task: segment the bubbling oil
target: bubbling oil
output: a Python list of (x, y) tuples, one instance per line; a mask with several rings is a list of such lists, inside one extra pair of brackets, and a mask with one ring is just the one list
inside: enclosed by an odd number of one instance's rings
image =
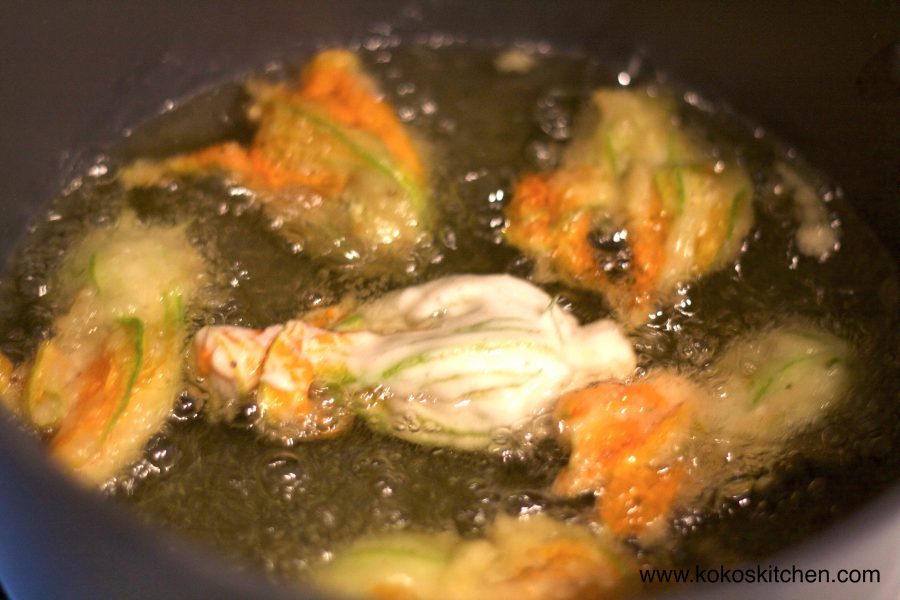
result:
[[(29, 234), (0, 287), (0, 338), (3, 352), (20, 361), (30, 356), (66, 303), (55, 291), (53, 274), (66, 252), (87, 229), (108, 224), (127, 206), (150, 222), (189, 222), (188, 234), (209, 263), (219, 290), (213, 302), (191, 315), (194, 327), (222, 323), (259, 327), (287, 320), (309, 309), (334, 303), (350, 292), (365, 300), (396, 288), (456, 273), (509, 273), (527, 278), (531, 262), (502, 242), (503, 210), (518, 174), (555, 167), (572, 131), (576, 111), (592, 88), (619, 84), (623, 79), (593, 59), (534, 49), (530, 68), (498, 73), (495, 49), (443, 44), (366, 46), (359, 50), (370, 72), (380, 81), (401, 119), (432, 146), (434, 201), (440, 215), (435, 232), (435, 252), (416, 269), (370, 278), (364, 270), (325, 263), (284, 241), (249, 191), (210, 180), (182, 182), (165, 187), (124, 191), (114, 173), (138, 145), (146, 155), (171, 153), (171, 127), (146, 126), (137, 136), (72, 183)], [(698, 374), (730, 340), (771, 324), (801, 319), (836, 333), (854, 345), (863, 369), (849, 399), (818, 426), (798, 434), (777, 460), (749, 455), (721, 457), (729, 481), (708, 494), (690, 513), (677, 515), (669, 543), (640, 560), (661, 564), (721, 564), (723, 556), (736, 562), (768, 554), (833, 520), (898, 477), (897, 372), (897, 321), (898, 289), (892, 258), (855, 217), (839, 191), (801, 163), (783, 145), (727, 111), (686, 92), (679, 114), (684, 123), (712, 141), (722, 157), (739, 160), (754, 177), (756, 223), (737, 265), (680, 289), (679, 301), (633, 333), (641, 370), (664, 366)], [(513, 448), (501, 438), (487, 454), (415, 445), (369, 430), (359, 422), (336, 439), (288, 444), (257, 435), (252, 405), (232, 424), (213, 424), (204, 419), (203, 394), (188, 389), (177, 400), (168, 426), (150, 442), (141, 461), (108, 486), (108, 493), (154, 523), (176, 529), (231, 557), (289, 581), (303, 579), (311, 566), (363, 534), (396, 529), (447, 530), (478, 537), (497, 514), (547, 513), (562, 520), (587, 523), (592, 515), (593, 498), (562, 500), (551, 496), (549, 486), (566, 461), (566, 452), (550, 440), (521, 442)], [(840, 251), (823, 263), (799, 255), (792, 240), (796, 227), (790, 207), (773, 182), (774, 164), (786, 160), (815, 181), (842, 233)], [(555, 284), (543, 286), (584, 323), (610, 314), (600, 296)], [(626, 84), (658, 85), (653, 74), (632, 75)], [(191, 119), (181, 119), (185, 139), (203, 138), (190, 132)], [(228, 135), (247, 136), (239, 124)], [(177, 110), (190, 114), (191, 100)], [(238, 111), (228, 123), (243, 121)]]

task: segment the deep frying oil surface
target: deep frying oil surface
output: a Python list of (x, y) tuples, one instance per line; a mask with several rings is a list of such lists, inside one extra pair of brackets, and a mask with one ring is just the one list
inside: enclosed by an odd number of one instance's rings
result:
[[(53, 273), (66, 249), (89, 227), (110, 221), (127, 205), (148, 221), (190, 221), (189, 234), (213, 267), (220, 291), (213, 307), (193, 314), (195, 325), (224, 323), (260, 326), (282, 321), (353, 292), (368, 298), (393, 288), (453, 273), (530, 273), (529, 261), (502, 242), (503, 210), (517, 174), (553, 167), (571, 131), (575, 112), (588, 91), (600, 85), (616, 85), (615, 73), (584, 57), (541, 54), (527, 73), (497, 73), (495, 50), (461, 46), (405, 46), (361, 52), (370, 72), (382, 83), (398, 113), (431, 147), (440, 220), (436, 233), (438, 252), (420, 271), (368, 279), (364, 273), (322, 263), (286, 243), (248, 195), (212, 182), (124, 192), (115, 177), (116, 157), (105, 159), (69, 187), (31, 232), (0, 286), (0, 349), (19, 361), (30, 355), (66, 302), (54, 293)], [(685, 94), (682, 119), (714, 140), (724, 156), (737, 156), (753, 175), (756, 186), (756, 224), (737, 267), (707, 277), (684, 290), (682, 302), (636, 331), (636, 342), (641, 366), (676, 365), (688, 371), (703, 368), (730, 339), (768, 324), (799, 318), (837, 333), (855, 345), (863, 371), (849, 401), (816, 428), (802, 434), (776, 464), (745, 458), (733, 486), (713, 492), (694, 514), (679, 515), (670, 544), (644, 561), (671, 564), (718, 564), (761, 556), (799, 539), (868, 498), (900, 475), (898, 411), (897, 277), (889, 254), (851, 212), (840, 192), (821, 179), (819, 189), (842, 228), (841, 251), (823, 263), (796, 253), (791, 206), (770, 183), (774, 161), (795, 161), (782, 147), (738, 118)], [(558, 518), (586, 520), (593, 501), (552, 499), (547, 489), (567, 457), (552, 441), (519, 452), (471, 453), (418, 446), (373, 433), (359, 423), (344, 437), (283, 447), (255, 435), (251, 411), (241, 425), (210, 424), (202, 418), (202, 398), (185, 392), (168, 427), (149, 444), (144, 461), (109, 488), (110, 494), (153, 522), (179, 530), (228, 555), (287, 579), (302, 578), (308, 566), (364, 533), (405, 527), (477, 535), (495, 514), (546, 510)], [(599, 296), (558, 286), (549, 287), (583, 322), (610, 314)], [(139, 133), (144, 147), (166, 155), (168, 137), (152, 124)], [(179, 111), (190, 113), (190, 100)]]

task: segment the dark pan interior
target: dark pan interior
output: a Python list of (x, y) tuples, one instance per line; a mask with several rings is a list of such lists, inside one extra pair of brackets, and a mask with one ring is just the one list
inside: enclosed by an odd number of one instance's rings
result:
[[(403, 35), (439, 31), (482, 42), (545, 40), (560, 48), (577, 48), (623, 66), (636, 52), (680, 82), (726, 102), (798, 148), (801, 153), (840, 184), (859, 213), (898, 258), (900, 251), (898, 212), (900, 128), (900, 11), (895, 3), (764, 3), (531, 1), (391, 2), (354, 0), (337, 3), (297, 2), (162, 2), (137, 4), (106, 1), (74, 4), (39, 2), (6, 5), (0, 23), (0, 208), (0, 255), (5, 260), (33, 217), (69, 177), (122, 136), (126, 128), (153, 117), (167, 101), (273, 61), (293, 56), (316, 43), (361, 40), (375, 23), (394, 23)], [(181, 542), (138, 525), (131, 516), (74, 487), (48, 466), (37, 446), (0, 417), (0, 578), (15, 598), (297, 598), (182, 546)], [(859, 550), (857, 542), (877, 552), (878, 534), (899, 535), (900, 490), (893, 490), (848, 524), (797, 550), (800, 557), (822, 559)], [(774, 599), (788, 587), (766, 589)]]

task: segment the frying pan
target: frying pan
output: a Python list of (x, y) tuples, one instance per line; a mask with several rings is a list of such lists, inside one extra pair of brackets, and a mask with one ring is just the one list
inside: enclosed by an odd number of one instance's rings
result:
[[(126, 129), (157, 114), (164, 102), (277, 60), (303, 54), (315, 44), (362, 40), (376, 23), (393, 23), (407, 36), (440, 31), (478, 43), (546, 40), (558, 48), (574, 48), (623, 66), (636, 52), (684, 84), (722, 100), (795, 145), (803, 155), (842, 185), (858, 213), (892, 251), (895, 263), (900, 253), (898, 214), (900, 127), (900, 15), (896, 3), (707, 3), (547, 1), (391, 2), (355, 0), (340, 2), (162, 2), (6, 3), (0, 21), (0, 194), (0, 254), (5, 261), (26, 227), (67, 180), (126, 133)], [(39, 446), (0, 413), (0, 579), (13, 598), (318, 598), (313, 591), (281, 588), (195, 548), (173, 534), (152, 530), (126, 511), (75, 485), (50, 466)], [(681, 590), (687, 597), (862, 597), (896, 598), (900, 592), (900, 561), (895, 548), (900, 536), (900, 488), (894, 486), (848, 519), (771, 561), (806, 568), (881, 568), (879, 586), (743, 585), (725, 590), (712, 586)]]

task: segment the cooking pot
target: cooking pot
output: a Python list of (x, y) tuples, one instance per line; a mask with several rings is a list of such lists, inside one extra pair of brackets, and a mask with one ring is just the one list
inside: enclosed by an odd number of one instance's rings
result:
[[(157, 115), (167, 100), (178, 100), (200, 88), (225, 81), (268, 62), (304, 54), (317, 43), (353, 42), (392, 23), (404, 38), (440, 31), (478, 44), (544, 40), (561, 49), (576, 49), (622, 67), (639, 55), (682, 84), (729, 104), (798, 148), (801, 153), (841, 185), (861, 216), (891, 250), (895, 262), (900, 252), (898, 213), (900, 126), (900, 10), (891, 3), (707, 3), (547, 1), (393, 2), (353, 0), (341, 2), (181, 2), (123, 3), (112, 1), (73, 3), (34, 2), (5, 5), (0, 23), (0, 149), (0, 253), (5, 261), (28, 225), (69, 178), (127, 134), (127, 128)], [(318, 598), (312, 590), (277, 588), (260, 576), (211, 556), (173, 534), (148, 527), (124, 509), (76, 485), (51, 466), (38, 444), (18, 430), (7, 414), (0, 417), (0, 579), (13, 598)], [(787, 585), (695, 586), (678, 592), (688, 597), (860, 597), (895, 598), (900, 594), (900, 487), (894, 487), (820, 535), (773, 558), (771, 563), (802, 568), (879, 568), (880, 585)], [(896, 360), (896, 348), (886, 349), (886, 360)]]

